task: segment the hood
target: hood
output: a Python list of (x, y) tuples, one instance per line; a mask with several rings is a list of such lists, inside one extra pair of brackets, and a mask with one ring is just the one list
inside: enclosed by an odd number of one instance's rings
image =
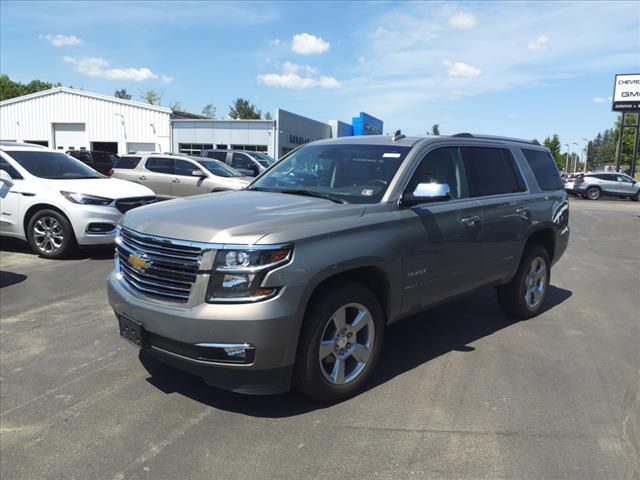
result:
[(360, 217), (364, 211), (364, 205), (337, 204), (323, 199), (288, 194), (248, 191), (226, 191), (217, 193), (187, 197), (146, 206), (129, 211), (124, 217), (123, 225), (139, 232), (171, 238), (194, 241), (220, 243), (254, 244), (266, 235), (285, 230), (289, 232), (291, 240), (295, 239), (295, 231), (306, 223), (330, 221), (346, 217)]
[(99, 178), (95, 179), (78, 179), (74, 180), (44, 179), (38, 179), (50, 189), (61, 191), (66, 191), (115, 199), (146, 196), (155, 196), (155, 193), (147, 187), (131, 182), (114, 178)]

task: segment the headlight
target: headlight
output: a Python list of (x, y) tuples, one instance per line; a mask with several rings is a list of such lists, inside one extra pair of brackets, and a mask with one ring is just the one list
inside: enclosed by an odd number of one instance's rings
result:
[(266, 299), (275, 295), (279, 289), (271, 287), (262, 287), (262, 283), (267, 273), (276, 268), (290, 262), (292, 254), (292, 245), (278, 248), (253, 250), (249, 247), (241, 249), (218, 250), (216, 256), (207, 295), (207, 301), (212, 303), (219, 302), (252, 302)]
[(79, 193), (64, 191), (59, 192), (68, 200), (73, 203), (77, 204), (92, 205), (96, 205), (105, 206), (110, 204), (114, 201), (108, 198), (90, 195)]

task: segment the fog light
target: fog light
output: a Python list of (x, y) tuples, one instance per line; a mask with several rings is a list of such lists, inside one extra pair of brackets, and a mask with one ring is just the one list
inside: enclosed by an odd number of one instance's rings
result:
[(225, 353), (228, 357), (240, 360), (245, 360), (246, 358), (246, 349), (243, 347), (239, 347), (235, 346), (237, 347), (225, 347), (224, 349)]

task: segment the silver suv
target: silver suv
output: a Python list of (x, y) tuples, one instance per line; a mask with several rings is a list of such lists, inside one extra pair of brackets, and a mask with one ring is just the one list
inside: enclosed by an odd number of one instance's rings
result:
[(529, 319), (541, 312), (549, 286), (551, 266), (563, 255), (569, 241), (569, 205), (557, 168), (548, 150), (529, 142), (468, 134), (420, 138), (397, 135), (352, 137), (313, 142), (296, 149), (253, 182), (248, 189), (143, 207), (126, 214), (120, 226), (114, 270), (108, 281), (108, 297), (118, 319), (121, 336), (168, 364), (201, 376), (212, 385), (243, 393), (278, 393), (293, 386), (318, 400), (331, 401), (347, 398), (362, 388), (379, 360), (386, 325), (484, 286), (496, 286), (498, 302), (510, 316)]
[(110, 173), (110, 176), (134, 182), (146, 186), (155, 192), (158, 197), (163, 199), (188, 196), (221, 191), (242, 189), (252, 180), (223, 163), (216, 160), (197, 157), (190, 157), (167, 154), (148, 153), (148, 154), (122, 155)]
[(567, 184), (566, 188), (568, 192), (574, 195), (579, 195), (591, 200), (596, 200), (603, 196), (612, 196), (625, 197), (635, 201), (639, 201), (640, 189), (640, 183), (631, 177), (622, 173), (608, 172), (606, 173), (590, 173), (582, 175), (578, 175), (572, 182)]

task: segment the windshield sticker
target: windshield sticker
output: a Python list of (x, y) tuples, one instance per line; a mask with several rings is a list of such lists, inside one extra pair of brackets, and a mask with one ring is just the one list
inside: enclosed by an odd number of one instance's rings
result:
[(364, 196), (372, 196), (373, 194), (373, 189), (366, 188), (362, 190), (361, 195)]
[(399, 153), (384, 153), (383, 156), (383, 158), (398, 158), (402, 155)]

